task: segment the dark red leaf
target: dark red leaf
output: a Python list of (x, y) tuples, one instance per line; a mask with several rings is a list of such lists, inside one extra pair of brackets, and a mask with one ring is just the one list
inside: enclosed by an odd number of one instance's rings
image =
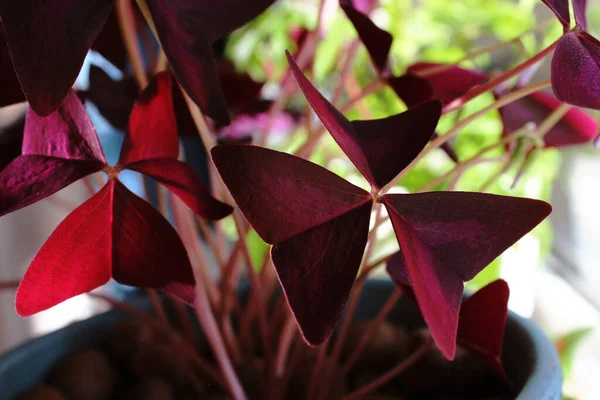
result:
[(225, 145), (212, 148), (212, 157), (220, 174), (242, 212), (259, 235), (269, 244), (273, 244), (272, 258), (286, 297), (307, 342), (313, 345), (320, 344), (329, 337), (345, 304), (357, 272), (366, 243), (372, 198), (368, 193), (319, 166), (297, 157), (267, 149), (248, 145)]
[(568, 0), (542, 0), (554, 13), (558, 19), (565, 29), (569, 29), (570, 23), (570, 18), (569, 5)]
[(172, 80), (167, 71), (158, 74), (148, 87), (143, 91), (135, 104), (130, 117), (129, 128), (122, 147), (119, 162), (123, 166), (138, 161), (157, 158), (177, 158), (179, 153), (179, 143), (175, 116), (173, 108), (172, 93)]
[(388, 57), (391, 47), (393, 39), (391, 34), (377, 27), (368, 16), (357, 10), (352, 0), (339, 0), (340, 5), (343, 10), (355, 28), (361, 40), (365, 46), (375, 66), (380, 73), (386, 70), (388, 62)]
[(430, 100), (433, 99), (433, 89), (427, 80), (412, 74), (406, 74), (401, 76), (388, 78), (386, 81), (400, 99), (410, 108)]
[(578, 106), (600, 110), (600, 43), (585, 32), (570, 32), (563, 35), (556, 48), (552, 59), (551, 70), (551, 80), (554, 93), (558, 99), (564, 102)]
[(274, 0), (260, 0), (249, 2), (238, 0), (224, 0), (219, 2), (184, 0), (154, 0), (147, 3), (155, 23), (159, 37), (175, 75), (186, 91), (207, 115), (225, 125), (229, 124), (229, 114), (219, 82), (211, 46), (216, 40), (225, 36), (254, 18), (272, 4)]
[[(447, 358), (452, 359), (455, 355), (458, 314), (463, 288), (463, 282), (471, 279), (504, 251), (543, 220), (551, 211), (550, 205), (542, 201), (477, 193), (453, 192), (434, 192), (421, 194), (400, 195), (396, 194), (382, 196), (402, 250), (400, 259), (404, 263), (399, 267), (408, 270), (409, 280), (425, 319), (439, 348)], [(388, 265), (388, 269), (393, 269), (394, 265)]]
[(30, 109), (27, 113), (23, 144), (23, 155), (39, 155), (71, 160), (85, 161), (94, 164), (105, 165), (106, 161), (96, 132), (80, 100), (73, 90), (70, 90), (56, 111), (45, 117), (40, 117)]
[[(116, 11), (114, 8), (109, 15), (104, 26), (92, 45), (91, 48), (99, 53), (114, 65), (124, 72), (126, 68), (128, 60), (127, 53), (125, 49), (119, 24)], [(138, 11), (138, 7), (131, 7), (137, 22), (136, 28), (143, 26), (143, 18)]]
[[(532, 122), (539, 126), (552, 112), (562, 104), (560, 101), (550, 94), (540, 91), (523, 98), (499, 109), (504, 126), (504, 134), (507, 135), (520, 129), (528, 123)], [(555, 126), (548, 131), (544, 137), (544, 143), (545, 147), (558, 147), (586, 143), (592, 141), (598, 133), (598, 124), (596, 120), (584, 112), (576, 108), (571, 108), (565, 115)]]
[(509, 287), (504, 280), (499, 279), (489, 284), (464, 300), (460, 310), (458, 329), (458, 339), (463, 346), (467, 347), (478, 354), (502, 377), (507, 380), (505, 372), (501, 362), (502, 348), (505, 327), (508, 311)]
[(347, 301), (359, 268), (368, 237), (371, 202), (359, 206), (340, 216), (273, 246), (271, 254), (284, 293), (305, 340), (312, 345), (318, 345), (326, 341), (331, 334)]
[(279, 243), (310, 229), (330, 221), (370, 201), (371, 197), (367, 192), (353, 185), (331, 172), (315, 164), (300, 158), (272, 150), (255, 146), (231, 144), (214, 147), (211, 151), (212, 157), (218, 171), (243, 214), (264, 241), (270, 244)]
[(379, 189), (384, 186), (412, 161), (428, 142), (434, 131), (441, 114), (441, 104), (437, 101), (431, 101), (413, 108), (403, 113), (379, 120), (361, 121), (349, 121), (330, 103), (322, 96), (298, 68), (291, 56), (287, 53), (288, 60), (291, 69), (300, 87), (311, 106), (326, 128), (338, 144), (367, 180), (374, 188)]
[(25, 95), (36, 113), (43, 116), (49, 115), (59, 106), (76, 79), (88, 50), (104, 24), (113, 6), (113, 0), (98, 0), (82, 1), (78, 0), (40, 1), (3, 0), (0, 4), (0, 16), (3, 22), (7, 41), (14, 67)]
[(102, 115), (112, 126), (121, 131), (125, 131), (135, 102), (139, 94), (136, 83), (132, 77), (126, 77), (121, 80), (115, 81), (99, 67), (93, 65), (90, 67), (89, 86), (88, 90), (82, 93), (86, 101), (90, 101), (94, 103)]
[(236, 71), (235, 66), (229, 61), (225, 59), (218, 59), (217, 64), (218, 74), (226, 101), (233, 113), (237, 114), (247, 112), (253, 103), (257, 102), (264, 83), (253, 81), (249, 74)]
[(132, 193), (122, 184), (118, 181), (111, 181), (110, 185), (114, 187), (112, 210), (112, 272), (115, 280), (123, 284), (134, 286), (159, 289), (177, 297), (188, 304), (192, 304), (195, 299), (195, 281), (191, 265), (185, 248), (176, 231), (162, 215), (146, 202)]
[(79, 161), (67, 160), (50, 157), (34, 155), (23, 155), (14, 159), (0, 174), (0, 216), (2, 216), (32, 204), (53, 194), (74, 182), (90, 174), (102, 170), (102, 165)]
[(587, 30), (586, 11), (587, 4), (587, 0), (572, 0), (576, 24), (583, 30)]
[(228, 205), (220, 202), (211, 196), (209, 192), (205, 189), (201, 182), (191, 167), (184, 163), (175, 159), (167, 158), (157, 159), (145, 160), (127, 165), (127, 169), (137, 171), (155, 179), (166, 187), (180, 198), (191, 209), (199, 216), (205, 219), (216, 220), (223, 218), (231, 213), (233, 209)]
[(0, 87), (3, 89), (0, 93), (0, 107), (1, 107), (25, 101), (25, 97), (22, 91), (17, 77), (14, 71), (9, 51), (6, 42), (2, 24), (0, 21)]
[[(487, 79), (487, 75), (479, 71), (464, 69), (456, 66), (448, 67), (443, 64), (422, 62), (411, 65), (407, 70), (408, 74), (414, 75), (427, 74), (419, 77), (428, 81), (433, 91), (432, 98), (441, 100), (444, 105), (462, 96), (473, 87), (482, 83)], [(440, 67), (447, 67), (442, 70), (438, 72), (426, 73), (427, 70), (431, 70)]]
[(195, 282), (186, 251), (176, 232), (164, 218), (148, 204), (130, 192), (119, 181), (111, 180), (103, 189), (65, 218), (39, 251), (25, 275), (17, 292), (16, 304), (17, 312), (23, 316), (31, 315), (49, 308), (71, 297), (90, 291), (107, 282), (112, 275), (119, 282), (130, 285), (161, 289), (177, 296), (187, 302), (192, 302)]

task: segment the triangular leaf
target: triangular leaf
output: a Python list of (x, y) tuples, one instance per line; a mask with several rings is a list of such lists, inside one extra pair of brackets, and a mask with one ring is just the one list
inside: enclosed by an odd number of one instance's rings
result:
[(13, 160), (5, 169), (0, 172), (0, 216), (2, 216), (37, 202), (53, 194), (74, 182), (86, 176), (102, 169), (102, 165), (95, 165), (86, 162), (66, 160), (50, 157), (31, 155), (21, 155)]
[(98, 0), (80, 1), (76, 0), (44, 1), (3, 0), (0, 4), (0, 16), (3, 22), (6, 39), (17, 75), (24, 93), (36, 113), (43, 116), (49, 115), (59, 106), (76, 79), (88, 50), (104, 24), (113, 6), (113, 0)]
[(560, 39), (553, 56), (551, 66), (551, 80), (554, 93), (559, 100), (577, 106), (595, 109), (600, 109), (600, 44), (596, 39), (584, 32), (568, 32)]
[(179, 143), (175, 116), (172, 99), (172, 81), (168, 72), (163, 72), (158, 74), (148, 87), (144, 90), (136, 102), (130, 117), (128, 131), (123, 143), (119, 160), (119, 164), (125, 166), (129, 163), (156, 158), (177, 158), (179, 153)]
[(565, 29), (568, 29), (570, 25), (570, 18), (569, 5), (568, 0), (542, 0), (554, 13), (558, 19)]
[(318, 345), (324, 342), (331, 334), (341, 314), (346, 303), (358, 271), (367, 241), (371, 208), (371, 201), (325, 223), (273, 246), (272, 251), (272, 259), (284, 293), (305, 340), (312, 345)]
[(361, 40), (365, 46), (375, 66), (380, 73), (384, 71), (387, 67), (388, 61), (388, 57), (391, 47), (393, 39), (391, 34), (379, 28), (368, 16), (357, 10), (352, 0), (340, 0), (339, 2), (341, 7), (355, 28)]
[[(530, 122), (539, 125), (557, 108), (563, 103), (550, 94), (540, 91), (511, 103), (499, 109), (504, 126), (504, 135), (517, 131)], [(581, 144), (592, 141), (598, 134), (598, 124), (596, 120), (584, 112), (576, 108), (572, 108), (543, 136), (544, 144), (547, 148)]]
[(418, 76), (428, 70), (430, 71), (436, 68), (443, 67), (444, 69), (437, 72), (427, 73), (427, 76), (419, 76), (430, 84), (433, 91), (432, 98), (441, 100), (444, 105), (449, 103), (463, 95), (475, 86), (480, 84), (487, 79), (487, 75), (479, 71), (461, 68), (456, 66), (445, 66), (444, 64), (421, 62), (409, 66), (407, 70), (408, 74)]
[(505, 280), (499, 279), (489, 284), (467, 298), (463, 301), (460, 311), (458, 329), (458, 339), (463, 346), (467, 347), (478, 354), (502, 377), (507, 380), (505, 372), (501, 362), (502, 348), (505, 327), (508, 311), (509, 288)]
[(13, 67), (11, 57), (6, 42), (2, 24), (0, 21), (0, 86), (2, 90), (0, 93), (0, 107), (1, 107), (25, 101), (25, 97), (22, 91)]
[(270, 244), (278, 243), (332, 220), (372, 200), (369, 193), (351, 184), (326, 169), (303, 159), (269, 149), (246, 145), (232, 145), (215, 146), (210, 152), (219, 173), (245, 217), (263, 240)]
[(137, 171), (155, 179), (166, 187), (177, 196), (200, 217), (211, 220), (217, 220), (225, 217), (233, 211), (232, 207), (213, 198), (203, 185), (191, 167), (180, 161), (168, 158), (161, 158), (141, 161), (127, 165), (127, 169)]
[(400, 99), (410, 108), (430, 100), (433, 99), (433, 89), (428, 81), (425, 79), (412, 74), (406, 74), (401, 76), (388, 78), (386, 81)]
[(587, 4), (587, 0), (572, 0), (575, 19), (577, 25), (583, 30), (587, 30), (586, 11)]
[(96, 132), (81, 102), (73, 90), (70, 90), (56, 111), (45, 117), (38, 116), (33, 110), (29, 109), (27, 113), (23, 143), (23, 155), (39, 155), (72, 160), (85, 161), (94, 164), (104, 165), (106, 161)]
[(229, 114), (219, 82), (211, 46), (214, 41), (225, 36), (254, 18), (272, 4), (274, 0), (264, 0), (248, 2), (237, 0), (227, 0), (216, 2), (185, 0), (153, 0), (148, 3), (160, 39), (175, 76), (192, 99), (210, 117), (225, 125), (229, 124)]
[(455, 355), (459, 305), (463, 290), (463, 282), (471, 279), (504, 251), (543, 220), (551, 211), (550, 205), (542, 201), (477, 193), (453, 192), (434, 192), (421, 194), (400, 195), (396, 194), (382, 196), (391, 219), (401, 250), (402, 260), (423, 315), (439, 348), (447, 358), (452, 359)]
[(288, 61), (291, 69), (301, 89), (315, 112), (334, 139), (371, 185), (377, 189), (382, 188), (413, 160), (424, 147), (432, 136), (441, 114), (441, 104), (437, 101), (428, 102), (400, 114), (378, 120), (362, 121), (349, 121), (330, 103), (322, 96), (304, 75), (287, 52)]
[(65, 218), (42, 247), (26, 273), (17, 292), (16, 305), (19, 314), (25, 316), (40, 312), (76, 295), (87, 292), (107, 282), (112, 275), (117, 281), (129, 285), (162, 289), (188, 302), (192, 302), (194, 297), (194, 278), (185, 248), (172, 226), (152, 207), (129, 191), (118, 181), (112, 180), (97, 193)]

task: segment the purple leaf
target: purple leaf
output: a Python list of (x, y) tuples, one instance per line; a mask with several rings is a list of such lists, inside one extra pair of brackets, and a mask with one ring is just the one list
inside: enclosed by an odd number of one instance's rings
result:
[(248, 145), (226, 145), (213, 148), (211, 152), (217, 169), (240, 209), (257, 233), (269, 244), (273, 244), (272, 258), (285, 295), (306, 340), (311, 345), (320, 344), (329, 337), (346, 302), (360, 263), (366, 242), (372, 199), (368, 193), (321, 167), (303, 159), (267, 149)]
[(204, 187), (192, 168), (183, 162), (169, 158), (162, 158), (139, 161), (135, 163), (128, 164), (127, 169), (137, 171), (155, 179), (179, 197), (189, 207), (199, 216), (205, 219), (214, 220), (221, 219), (232, 213), (232, 207), (213, 198), (210, 194)]
[(339, 0), (340, 5), (343, 10), (355, 28), (361, 40), (365, 46), (377, 70), (381, 73), (387, 68), (388, 61), (388, 57), (391, 47), (393, 39), (391, 34), (377, 27), (369, 17), (356, 9), (353, 0)]
[(225, 125), (229, 124), (229, 112), (220, 86), (211, 45), (218, 39), (225, 36), (254, 18), (272, 4), (274, 0), (260, 0), (249, 2), (238, 0), (225, 0), (217, 2), (184, 0), (153, 0), (147, 2), (158, 32), (159, 37), (176, 78), (196, 104), (213, 119)]
[(399, 195), (384, 195), (383, 201), (387, 209), (400, 245), (402, 257), (398, 257), (400, 264), (387, 264), (392, 277), (397, 276), (396, 268), (405, 269), (423, 315), (439, 348), (449, 360), (455, 355), (458, 314), (463, 288), (463, 282), (471, 279), (504, 251), (543, 220), (551, 211), (550, 205), (542, 201), (477, 193), (453, 192), (433, 192), (421, 194)]
[[(562, 103), (550, 94), (539, 91), (512, 103), (499, 109), (504, 126), (504, 136), (521, 129), (527, 123), (532, 122), (539, 126), (553, 111), (559, 107)], [(584, 112), (576, 108), (571, 108), (546, 134), (544, 137), (544, 146), (548, 148), (582, 144), (592, 141), (598, 133), (598, 124), (596, 120)]]
[(273, 246), (271, 255), (280, 282), (287, 300), (306, 342), (312, 345), (318, 345), (326, 341), (333, 331), (347, 301), (359, 268), (368, 237), (371, 202), (359, 206), (342, 215)]
[(574, 105), (587, 108), (600, 109), (600, 43), (594, 38), (585, 32), (570, 32), (563, 35), (556, 48), (552, 59), (551, 70), (551, 80), (554, 93), (559, 100)]
[(165, 290), (189, 303), (193, 302), (195, 282), (185, 248), (171, 225), (152, 207), (129, 191), (119, 181), (111, 180), (105, 187), (65, 218), (38, 252), (17, 290), (16, 303), (17, 312), (23, 316), (31, 315), (49, 308), (69, 298), (89, 291), (105, 283), (113, 276), (118, 282), (129, 285)]
[(96, 132), (81, 102), (73, 90), (70, 90), (56, 111), (45, 117), (40, 117), (31, 109), (27, 112), (23, 144), (23, 155), (39, 155), (71, 160), (85, 161), (94, 164), (105, 165), (106, 161)]
[(542, 0), (554, 13), (560, 22), (567, 31), (570, 25), (570, 16), (568, 0)]
[(465, 69), (455, 66), (448, 67), (443, 64), (422, 62), (411, 65), (407, 70), (407, 73), (413, 75), (419, 75), (436, 68), (441, 67), (446, 67), (438, 72), (429, 73), (425, 76), (420, 76), (421, 78), (426, 80), (430, 85), (433, 91), (432, 98), (441, 100), (444, 105), (449, 103), (463, 95), (475, 86), (480, 84), (487, 79), (487, 75), (479, 71)]
[(403, 113), (382, 119), (366, 121), (349, 121), (330, 103), (321, 95), (300, 70), (288, 52), (287, 57), (292, 71), (302, 91), (315, 112), (334, 139), (367, 180), (374, 188), (379, 189), (384, 186), (412, 161), (424, 147), (431, 138), (441, 114), (441, 104), (437, 101), (428, 102)]
[[(119, 24), (116, 10), (114, 8), (109, 15), (104, 26), (90, 48), (96, 51), (121, 70), (125, 72), (128, 63), (128, 59), (122, 36), (121, 29)], [(136, 34), (139, 34), (140, 28), (146, 28), (145, 22), (139, 11), (138, 7), (131, 7), (136, 22), (135, 26), (136, 30)]]
[(160, 72), (142, 93), (135, 104), (129, 120), (129, 128), (122, 147), (118, 164), (125, 166), (129, 163), (156, 158), (177, 158), (179, 153), (179, 143), (175, 116), (173, 108), (172, 93), (172, 81), (168, 72)]
[(31, 106), (39, 115), (46, 116), (53, 112), (61, 103), (76, 79), (88, 50), (104, 24), (113, 6), (113, 0), (99, 0), (81, 1), (77, 0), (39, 1), (3, 0), (0, 4), (0, 16), (3, 21), (6, 39), (17, 75), (24, 93)]
[(504, 380), (508, 382), (501, 360), (504, 332), (508, 311), (509, 288), (505, 280), (499, 279), (489, 284), (464, 300), (460, 310), (458, 329), (458, 339), (463, 346), (467, 347), (482, 357)]
[(0, 172), (0, 216), (2, 216), (32, 204), (53, 194), (78, 180), (103, 168), (102, 164), (93, 164), (88, 162), (76, 161), (36, 155), (23, 155), (14, 159), (5, 169)]
[(572, 0), (576, 24), (583, 30), (587, 30), (587, 23), (585, 14), (587, 5), (587, 0)]
[(25, 101), (25, 98), (20, 86), (18, 79), (14, 71), (9, 51), (6, 42), (2, 24), (0, 21), (0, 86), (2, 89), (0, 96), (0, 107), (1, 107)]
[(416, 75), (410, 74), (406, 74), (401, 76), (388, 78), (386, 81), (388, 85), (392, 88), (398, 97), (410, 108), (430, 100), (433, 99), (433, 88), (427, 80)]

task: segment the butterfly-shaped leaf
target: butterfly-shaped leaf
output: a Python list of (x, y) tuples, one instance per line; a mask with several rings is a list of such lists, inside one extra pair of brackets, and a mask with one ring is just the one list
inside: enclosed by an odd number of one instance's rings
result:
[(553, 56), (551, 66), (551, 80), (554, 93), (558, 99), (564, 102), (585, 108), (600, 109), (600, 41), (583, 31), (578, 33), (571, 32), (567, 33), (560, 39)]
[[(530, 122), (539, 125), (557, 108), (563, 103), (550, 94), (540, 91), (509, 104), (499, 109), (504, 126), (504, 135), (517, 131)], [(576, 108), (571, 108), (546, 134), (543, 139), (545, 148), (558, 147), (581, 144), (592, 141), (598, 134), (598, 124), (596, 120), (584, 112)]]
[(213, 148), (211, 152), (218, 171), (245, 217), (263, 240), (272, 245), (272, 258), (285, 295), (305, 339), (309, 344), (320, 344), (329, 337), (342, 311), (357, 273), (366, 244), (372, 201), (370, 194), (321, 167), (300, 158), (271, 150), (248, 145), (224, 145)]
[(375, 66), (380, 73), (384, 72), (387, 67), (389, 54), (393, 39), (391, 34), (377, 27), (369, 17), (355, 7), (352, 0), (340, 0), (339, 3), (344, 12), (355, 28), (361, 40), (365, 46)]
[(123, 284), (160, 289), (170, 293), (189, 303), (193, 303), (195, 282), (185, 248), (172, 226), (150, 205), (132, 193), (116, 180), (111, 180), (105, 187), (65, 218), (42, 247), (24, 276), (17, 292), (16, 303), (17, 312), (23, 316), (28, 316), (51, 307), (69, 298), (89, 291), (107, 282), (111, 277)]
[(410, 108), (433, 99), (434, 92), (432, 87), (427, 80), (416, 75), (408, 73), (397, 77), (389, 77), (386, 81), (400, 99)]
[(572, 0), (575, 19), (577, 25), (583, 30), (587, 30), (586, 11), (587, 4), (587, 0)]
[[(383, 201), (390, 216), (401, 250), (401, 269), (406, 270), (411, 287), (414, 292), (422, 313), (440, 350), (447, 358), (452, 359), (455, 355), (459, 308), (463, 291), (463, 282), (471, 279), (504, 251), (543, 220), (551, 211), (550, 205), (542, 201), (477, 193), (453, 192), (432, 192), (430, 193), (404, 195), (396, 194), (383, 196)], [(399, 272), (390, 270), (390, 274), (393, 278)]]
[(29, 1), (11, 0), (3, 0), (0, 4), (0, 16), (2, 20), (8, 46), (21, 87), (32, 108), (40, 115), (47, 116), (58, 108), (72, 86), (80, 70), (87, 52), (104, 24), (113, 6), (113, 0), (91, 0), (87, 1), (71, 0), (33, 0)]
[(565, 29), (569, 29), (570, 23), (570, 18), (569, 5), (568, 0), (542, 0), (554, 13), (558, 19)]
[(213, 43), (254, 18), (272, 4), (274, 0), (265, 0), (246, 2), (238, 0), (226, 0), (217, 2), (184, 0), (152, 0), (147, 3), (153, 17), (160, 40), (175, 75), (191, 98), (212, 118), (225, 125), (229, 124), (229, 115), (224, 97), (220, 87), (212, 47)]
[(41, 117), (31, 110), (27, 113), (21, 155), (12, 161), (0, 174), (0, 216), (27, 206), (47, 197), (81, 178), (104, 168), (106, 164), (100, 144), (94, 129), (81, 103), (74, 92), (70, 91), (57, 111), (46, 117)]
[(382, 119), (365, 121), (349, 121), (328, 101), (323, 97), (301, 71), (291, 56), (287, 53), (288, 60), (291, 69), (302, 91), (315, 112), (334, 139), (374, 189), (379, 189), (383, 187), (413, 160), (429, 141), (434, 131), (441, 114), (441, 104), (437, 101), (426, 102), (403, 113)]

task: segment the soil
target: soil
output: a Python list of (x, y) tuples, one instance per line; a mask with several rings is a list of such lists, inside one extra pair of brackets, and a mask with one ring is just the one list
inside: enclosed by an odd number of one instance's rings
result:
[[(117, 325), (98, 347), (80, 350), (58, 361), (47, 375), (45, 382), (18, 396), (16, 400), (224, 400), (230, 398), (194, 365), (182, 349), (179, 337), (166, 330), (151, 326), (138, 320), (130, 320)], [(433, 344), (418, 361), (375, 392), (362, 398), (369, 400), (458, 400), (462, 399), (499, 400), (511, 399), (506, 386), (485, 363), (460, 346), (453, 362), (447, 361)], [(369, 383), (410, 355), (423, 341), (427, 331), (408, 332), (390, 323), (384, 323), (373, 336), (346, 376), (328, 377), (330, 390), (327, 399), (339, 399)], [(285, 399), (306, 400), (317, 357), (316, 350), (307, 348), (292, 363), (295, 367), (289, 377)], [(260, 384), (264, 381), (264, 360), (259, 351), (239, 363), (237, 367), (238, 375), (250, 399), (261, 399), (267, 389)], [(366, 322), (359, 322), (352, 325), (347, 335), (341, 359), (342, 366), (357, 346), (370, 325)], [(204, 345), (196, 343), (197, 352), (205, 359), (210, 360), (210, 354)]]

